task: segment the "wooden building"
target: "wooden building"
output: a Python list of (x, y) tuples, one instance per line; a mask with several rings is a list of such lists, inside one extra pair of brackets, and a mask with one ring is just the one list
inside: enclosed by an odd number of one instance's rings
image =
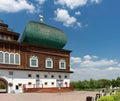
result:
[(44, 22), (40, 21), (42, 22), (29, 21), (25, 28), (24, 32), (20, 35), (20, 34), (13, 31), (13, 29), (9, 28), (7, 24), (5, 24), (1, 19), (0, 24), (0, 85), (4, 84), (5, 88), (5, 92), (12, 93), (19, 93), (24, 92), (37, 91), (43, 89), (53, 89), (53, 90), (57, 88), (69, 88), (70, 86), (70, 74), (73, 73), (70, 69), (70, 52), (72, 51), (62, 49), (66, 43), (66, 36), (64, 32), (59, 29), (46, 25)]

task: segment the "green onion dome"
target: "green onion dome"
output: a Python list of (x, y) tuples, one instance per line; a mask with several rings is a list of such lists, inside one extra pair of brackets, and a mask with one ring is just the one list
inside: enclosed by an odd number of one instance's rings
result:
[(61, 30), (54, 27), (49, 26), (42, 22), (39, 22), (32, 21), (28, 22), (28, 23), (20, 39), (21, 44), (22, 43), (33, 44), (47, 47), (54, 48), (62, 49), (65, 45), (67, 40), (66, 37), (65, 33)]

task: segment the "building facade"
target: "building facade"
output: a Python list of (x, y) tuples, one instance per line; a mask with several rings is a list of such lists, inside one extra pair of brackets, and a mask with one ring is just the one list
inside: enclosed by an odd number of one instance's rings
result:
[(0, 21), (0, 85), (4, 84), (6, 91), (6, 92), (10, 93), (14, 92), (15, 93), (19, 93), (24, 92), (24, 88), (49, 88), (66, 87), (70, 87), (70, 74), (73, 73), (70, 69), (70, 52), (72, 51), (62, 49), (66, 43), (66, 37), (64, 33), (60, 30), (54, 27), (49, 26), (42, 22), (38, 22), (32, 21), (28, 22), (24, 31), (21, 35), (15, 32), (11, 29), (2, 21)]

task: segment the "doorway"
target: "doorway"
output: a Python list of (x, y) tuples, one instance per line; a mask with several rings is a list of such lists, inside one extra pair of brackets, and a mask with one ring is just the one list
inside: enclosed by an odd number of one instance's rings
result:
[(5, 79), (1, 78), (0, 79), (0, 93), (7, 93), (8, 91), (8, 83)]

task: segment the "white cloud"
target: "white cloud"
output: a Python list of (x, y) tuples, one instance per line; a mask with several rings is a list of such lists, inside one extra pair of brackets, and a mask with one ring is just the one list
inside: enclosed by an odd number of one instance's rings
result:
[(64, 9), (60, 9), (58, 8), (55, 12), (56, 18), (55, 16), (55, 20), (63, 23), (63, 25), (67, 26), (67, 27), (71, 26), (76, 22), (76, 18), (69, 15), (68, 11)]
[(116, 71), (116, 70), (120, 71), (120, 68), (118, 67), (110, 67), (105, 69), (111, 71)]
[(87, 61), (92, 59), (92, 56), (88, 55), (86, 55), (82, 58)]
[(91, 3), (95, 3), (98, 4), (103, 0), (91, 0)]
[[(55, 12), (56, 16), (56, 18), (55, 16), (56, 21), (63, 22), (63, 26), (64, 25), (68, 27), (74, 24), (74, 28), (81, 27), (79, 28), (86, 27), (89, 25), (87, 23), (84, 27), (80, 22), (81, 21), (77, 21), (78, 19), (74, 16), (70, 16), (68, 12), (70, 10), (74, 10), (76, 8), (86, 6), (88, 4), (98, 4), (103, 0), (54, 0), (54, 4), (57, 5), (61, 5), (64, 9), (57, 9)], [(81, 13), (82, 12), (79, 11), (75, 12), (75, 15), (81, 15)], [(68, 16), (64, 16), (64, 19), (62, 15), (66, 15)], [(68, 8), (69, 8), (68, 11), (66, 10), (65, 9)]]
[(82, 58), (78, 57), (71, 57), (71, 67), (72, 69), (70, 70), (74, 70), (74, 72), (71, 76), (71, 79), (74, 80), (82, 80), (87, 79), (87, 80), (91, 78), (96, 79), (105, 78), (110, 79), (115, 78), (119, 76), (120, 69), (120, 65), (119, 65), (120, 63), (115, 60), (109, 59), (99, 59), (99, 57), (98, 56), (94, 56), (86, 55)]
[(82, 6), (86, 5), (87, 1), (88, 0), (54, 0), (55, 4), (59, 4), (63, 6), (65, 5), (66, 6), (71, 9), (74, 9), (80, 6)]
[(83, 27), (82, 26), (80, 22), (77, 22), (77, 26), (79, 27)]
[(117, 62), (112, 60), (101, 60), (97, 61), (88, 60), (84, 61), (81, 63), (82, 68), (83, 67), (98, 67), (105, 66), (109, 66), (117, 64)]
[(75, 12), (75, 15), (80, 15), (81, 13), (82, 12), (79, 11)]
[[(103, 67), (115, 65), (119, 63), (114, 60), (100, 59), (102, 60), (95, 60), (99, 58), (98, 56), (94, 56), (86, 55), (82, 58), (78, 58), (80, 57), (75, 58), (77, 57), (72, 57), (71, 59), (71, 63), (75, 63), (80, 64), (78, 66), (82, 68), (89, 67), (98, 67), (105, 66)], [(76, 61), (77, 59), (77, 63)]]
[(82, 62), (81, 58), (77, 57), (71, 57), (71, 64), (78, 63)]
[(8, 1), (4, 0), (0, 0), (0, 12), (8, 12), (8, 13), (12, 12), (13, 13), (18, 12), (23, 10), (27, 10), (28, 12), (33, 13), (35, 10), (35, 6), (34, 8), (33, 4), (27, 2), (27, 0), (6, 0)]
[(38, 1), (40, 5), (44, 4), (46, 0), (36, 0)]
[(109, 79), (114, 79), (118, 77), (120, 72), (120, 67), (114, 67), (112, 68), (114, 69), (110, 70), (109, 66), (107, 69), (92, 68), (78, 68), (74, 69), (74, 73), (72, 74), (71, 75), (71, 80), (77, 81), (78, 80), (89, 80), (91, 78), (96, 79), (100, 79), (104, 78)]
[(75, 9), (75, 8), (84, 6), (88, 4), (88, 2), (95, 3), (95, 4), (99, 4), (102, 0), (54, 0), (54, 2), (57, 6), (58, 4), (64, 6), (65, 6), (71, 9)]

